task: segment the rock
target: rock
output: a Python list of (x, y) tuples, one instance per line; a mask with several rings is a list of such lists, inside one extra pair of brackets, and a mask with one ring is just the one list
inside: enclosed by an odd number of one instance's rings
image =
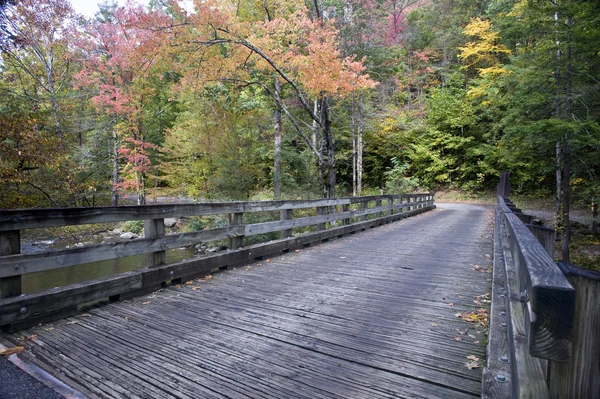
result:
[(112, 232), (114, 234), (120, 234), (122, 233), (122, 229), (117, 227), (118, 228), (113, 229)]
[(120, 238), (127, 239), (134, 239), (138, 237), (138, 235), (134, 233), (130, 232), (127, 232), (120, 235)]
[(165, 217), (164, 222), (165, 227), (172, 228), (176, 226), (178, 219), (176, 218), (166, 218)]
[(205, 248), (206, 247), (202, 244), (196, 244), (195, 247), (196, 250), (200, 250)]
[(542, 220), (538, 218), (534, 218), (531, 223), (534, 225), (542, 226), (543, 225), (543, 221)]
[(220, 249), (217, 247), (209, 247), (211, 248), (207, 248), (206, 251), (208, 253), (215, 253)]

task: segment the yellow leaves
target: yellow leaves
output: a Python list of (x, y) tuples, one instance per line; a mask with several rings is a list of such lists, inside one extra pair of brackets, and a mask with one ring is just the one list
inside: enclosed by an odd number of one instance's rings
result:
[(476, 39), (468, 43), (463, 47), (459, 47), (459, 58), (466, 62), (465, 68), (479, 66), (478, 71), (481, 76), (493, 74), (497, 75), (507, 73), (500, 65), (499, 55), (512, 53), (507, 46), (497, 43), (501, 40), (499, 34), (493, 30), (490, 21), (479, 18), (472, 18), (464, 30), (465, 34)]
[(472, 323), (476, 323), (481, 326), (486, 327), (489, 323), (489, 313), (487, 309), (483, 308), (479, 308), (474, 312), (461, 312), (456, 314), (455, 316), (465, 321)]
[(13, 348), (6, 348), (0, 349), (0, 356), (9, 356), (23, 352), (25, 349), (25, 348), (21, 346), (17, 346)]

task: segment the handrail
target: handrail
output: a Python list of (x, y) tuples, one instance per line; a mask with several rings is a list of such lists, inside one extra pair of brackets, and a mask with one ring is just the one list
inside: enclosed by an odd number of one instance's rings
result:
[(0, 231), (4, 231), (86, 224), (103, 223), (164, 218), (214, 215), (232, 213), (274, 211), (355, 204), (367, 201), (387, 200), (391, 198), (419, 198), (426, 195), (433, 195), (430, 193), (416, 194), (386, 195), (342, 198), (332, 199), (261, 201), (206, 202), (194, 204), (158, 204), (133, 206), (58, 208), (7, 210), (0, 210)]
[[(8, 210), (0, 212), (0, 326), (10, 325), (10, 329), (16, 330), (41, 322), (63, 317), (76, 311), (80, 304), (105, 298), (116, 300), (153, 291), (169, 282), (176, 283), (262, 258), (380, 225), (435, 208), (433, 193), (423, 193), (328, 199), (281, 201), (265, 201), (112, 207)], [(20, 229), (123, 221), (144, 220), (144, 237), (124, 242), (117, 242), (29, 254), (20, 254)], [(147, 253), (146, 263), (141, 265), (139, 270), (33, 294), (21, 295), (21, 275), (62, 268), (88, 263)], [(165, 234), (164, 219), (170, 217), (183, 217), (224, 214), (229, 215), (229, 226), (185, 233)], [(214, 241), (229, 238), (229, 251), (165, 265), (165, 250)], [(243, 216), (245, 212), (268, 212), (279, 211), (280, 220), (250, 224), (244, 223)], [(244, 247), (243, 237), (280, 231), (280, 239)], [(293, 218), (293, 209), (316, 208), (316, 216)], [(316, 225), (313, 231), (293, 236), (292, 229)], [(359, 204), (358, 209), (351, 209), (351, 204)]]
[(539, 358), (565, 362), (570, 358), (571, 354), (570, 334), (573, 326), (573, 312), (575, 304), (575, 291), (560, 269), (537, 239), (519, 218), (510, 210), (502, 196), (498, 196), (498, 208), (502, 215), (502, 219), (507, 229), (507, 237), (513, 259), (520, 299), (524, 308), (526, 332), (530, 355)]

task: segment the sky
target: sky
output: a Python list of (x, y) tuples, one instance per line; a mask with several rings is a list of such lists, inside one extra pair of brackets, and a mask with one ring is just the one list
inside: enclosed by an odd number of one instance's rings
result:
[[(74, 9), (77, 13), (82, 14), (87, 17), (93, 17), (95, 13), (99, 10), (97, 5), (106, 1), (100, 0), (70, 0), (71, 3)], [(122, 6), (125, 4), (125, 0), (117, 0), (118, 4)], [(148, 1), (146, 0), (138, 0), (135, 2), (141, 2), (147, 5)]]
[[(107, 2), (112, 2), (112, 0), (69, 0), (76, 12), (83, 15), (87, 17), (93, 17), (95, 13), (99, 10), (98, 5), (99, 4)], [(192, 0), (183, 0), (184, 6), (189, 13), (193, 10)], [(132, 0), (133, 3), (145, 4), (146, 6), (149, 2), (149, 0)], [(126, 4), (126, 0), (116, 0), (119, 5), (122, 6)]]

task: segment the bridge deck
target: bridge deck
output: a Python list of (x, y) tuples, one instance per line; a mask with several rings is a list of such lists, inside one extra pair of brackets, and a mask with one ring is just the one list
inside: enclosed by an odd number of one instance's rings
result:
[(388, 397), (460, 398), (480, 396), (481, 368), (466, 368), (467, 356), (473, 355), (485, 362), (486, 329), (455, 316), (460, 312), (472, 312), (490, 305), (477, 296), (489, 293), (491, 275), (485, 271), (492, 263), (491, 210), (475, 206), (449, 204), (422, 215), (227, 272), (215, 274), (213, 278), (189, 283), (147, 296), (95, 308), (77, 316), (10, 335), (0, 335), (0, 342), (23, 345), (27, 348), (21, 355), (87, 396), (106, 398), (153, 398), (164, 397), (191, 398), (365, 398)]

